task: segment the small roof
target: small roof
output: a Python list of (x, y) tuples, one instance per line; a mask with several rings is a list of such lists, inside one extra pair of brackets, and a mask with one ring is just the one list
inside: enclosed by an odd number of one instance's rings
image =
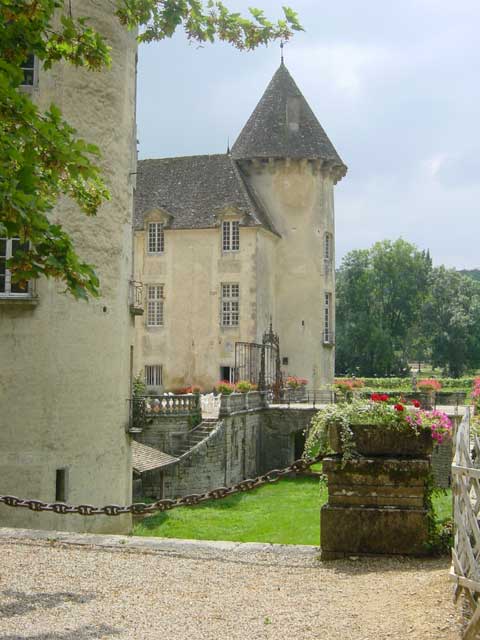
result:
[(168, 466), (180, 459), (177, 458), (134, 440), (131, 444), (132, 448), (132, 465), (134, 470), (140, 473)]
[(263, 208), (248, 189), (236, 163), (226, 154), (206, 155), (140, 160), (138, 164), (134, 206), (134, 224), (136, 229), (142, 229), (144, 225), (144, 216), (152, 210), (161, 209), (171, 216), (168, 228), (175, 229), (188, 229), (216, 227), (219, 223), (218, 215), (230, 209), (237, 211), (244, 217), (243, 226), (262, 226), (273, 232), (277, 233)]
[(330, 161), (333, 166), (343, 167), (346, 174), (346, 167), (286, 67), (282, 62), (252, 114), (232, 147), (232, 157), (238, 160), (260, 158), (320, 159)]

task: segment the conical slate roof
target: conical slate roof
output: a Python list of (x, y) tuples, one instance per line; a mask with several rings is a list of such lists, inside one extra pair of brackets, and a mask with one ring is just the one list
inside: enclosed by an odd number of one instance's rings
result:
[(330, 161), (333, 166), (345, 166), (289, 72), (282, 62), (232, 148), (232, 157), (236, 159), (271, 158), (317, 159)]

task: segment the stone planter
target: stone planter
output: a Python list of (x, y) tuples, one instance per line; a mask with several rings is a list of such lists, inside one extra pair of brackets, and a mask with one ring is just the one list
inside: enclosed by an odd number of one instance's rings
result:
[[(402, 457), (423, 458), (432, 453), (432, 439), (430, 433), (426, 431), (422, 432), (418, 435), (412, 432), (389, 428), (376, 425), (350, 425), (353, 435), (356, 451), (363, 456), (395, 456)], [(341, 439), (341, 428), (339, 424), (331, 424), (328, 429), (328, 437), (329, 445), (334, 453), (343, 454), (343, 449)]]
[(434, 409), (436, 402), (436, 391), (420, 391), (420, 398), (421, 408), (425, 410), (430, 410)]
[(431, 466), (432, 441), (429, 432), (422, 432), (418, 437), (413, 433), (381, 426), (365, 425), (350, 425), (359, 457), (343, 463), (341, 453), (340, 425), (331, 425), (328, 432), (330, 448), (338, 455), (323, 459), (323, 469), (328, 481), (328, 502), (321, 509), (321, 539), (322, 559), (334, 559), (351, 555), (392, 554), (423, 555), (427, 553), (428, 529), (427, 511), (424, 506)]

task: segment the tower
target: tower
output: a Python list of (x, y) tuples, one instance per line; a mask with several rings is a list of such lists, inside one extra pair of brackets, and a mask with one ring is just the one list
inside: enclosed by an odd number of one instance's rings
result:
[[(128, 295), (131, 276), (133, 175), (135, 171), (135, 89), (137, 44), (135, 34), (124, 29), (114, 14), (114, 5), (93, 0), (72, 0), (69, 8), (74, 17), (89, 16), (89, 24), (98, 29), (112, 48), (112, 67), (97, 74), (61, 62), (46, 72), (35, 62), (33, 83), (23, 88), (42, 109), (55, 102), (82, 138), (96, 143), (101, 149), (104, 176), (112, 199), (101, 206), (96, 219), (89, 219), (70, 201), (63, 199), (52, 212), (52, 219), (60, 221), (73, 237), (79, 254), (95, 267), (100, 278), (101, 298), (85, 303), (64, 295), (62, 284), (42, 279), (24, 295), (17, 295), (11, 290), (0, 295), (0, 444), (0, 493), (50, 502), (63, 501), (73, 504), (124, 504), (131, 500), (131, 466), (129, 438), (127, 434), (131, 349), (133, 342), (133, 323), (129, 312)], [(0, 505), (0, 525), (77, 531), (128, 532), (131, 524), (130, 516), (123, 515), (116, 518), (40, 513)]]
[[(269, 303), (260, 306), (267, 314), (269, 304), (274, 326), (278, 329), (285, 372), (307, 378), (313, 388), (332, 383), (334, 371), (335, 285), (334, 240), (334, 186), (346, 173), (347, 169), (286, 67), (283, 61), (232, 148), (231, 155), (240, 168), (249, 189), (267, 213), (279, 236), (271, 259), (274, 263), (273, 292)], [(258, 317), (258, 331), (266, 327), (267, 318)]]

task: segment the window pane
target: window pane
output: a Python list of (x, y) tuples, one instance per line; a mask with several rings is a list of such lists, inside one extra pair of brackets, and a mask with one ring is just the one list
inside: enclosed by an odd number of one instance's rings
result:
[(35, 59), (33, 54), (30, 54), (21, 65), (21, 68), (23, 71), (24, 76), (22, 84), (24, 85), (33, 86), (34, 82), (34, 71)]
[(0, 258), (5, 257), (6, 257), (7, 245), (7, 240), (4, 238), (0, 238)]
[(234, 221), (230, 224), (232, 224), (231, 239), (231, 250), (239, 251), (239, 223), (238, 221)]
[(10, 288), (12, 293), (21, 293), (25, 294), (28, 293), (28, 287), (24, 284), (19, 283), (11, 282)]
[(226, 251), (230, 250), (231, 246), (230, 237), (230, 222), (226, 221), (224, 221), (222, 226), (223, 232), (223, 250)]

